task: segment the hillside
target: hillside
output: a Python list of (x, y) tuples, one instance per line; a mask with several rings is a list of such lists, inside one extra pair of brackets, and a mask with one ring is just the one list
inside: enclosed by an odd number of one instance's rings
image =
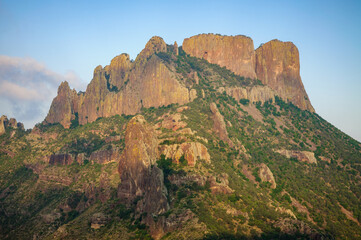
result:
[[(27, 132), (21, 125), (1, 118), (0, 131), (0, 239), (254, 239), (361, 239), (361, 144), (339, 130), (315, 113), (300, 78), (298, 52), (294, 44), (273, 40), (254, 50), (252, 39), (242, 36), (231, 37), (209, 34), (195, 36), (185, 40), (182, 47), (167, 44), (159, 37), (153, 37), (133, 62), (126, 53), (115, 57), (107, 67), (98, 66), (94, 71), (94, 76), (84, 93), (71, 90), (67, 82), (62, 83), (45, 120)], [(231, 61), (227, 60), (233, 53), (236, 57)]]

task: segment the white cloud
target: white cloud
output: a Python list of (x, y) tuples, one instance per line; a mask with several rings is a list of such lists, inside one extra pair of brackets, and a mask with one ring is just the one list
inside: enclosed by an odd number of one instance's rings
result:
[(71, 86), (76, 88), (77, 90), (86, 88), (84, 84), (74, 71), (70, 71), (63, 75), (53, 72), (44, 65), (31, 58), (26, 58), (12, 57), (0, 55), (0, 115), (4, 114), (10, 117), (14, 117), (19, 121), (24, 122), (26, 128), (34, 127), (32, 126), (45, 118), (50, 106), (52, 100), (56, 95), (59, 84), (63, 81), (68, 81)]

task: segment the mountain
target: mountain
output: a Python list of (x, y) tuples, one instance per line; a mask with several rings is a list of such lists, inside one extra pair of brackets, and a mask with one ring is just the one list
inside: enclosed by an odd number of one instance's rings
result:
[(16, 121), (2, 117), (0, 127), (0, 239), (255, 239), (361, 239), (361, 176), (361, 144), (340, 131), (315, 113), (301, 80), (298, 50), (292, 43), (273, 40), (254, 50), (252, 38), (241, 36), (224, 36), (212, 34), (202, 34), (185, 39), (181, 48), (176, 42), (169, 46), (159, 37), (152, 37), (133, 62), (126, 53), (116, 56), (108, 66), (95, 68), (94, 75), (85, 92), (73, 91), (67, 82), (61, 83), (45, 120), (26, 132)]

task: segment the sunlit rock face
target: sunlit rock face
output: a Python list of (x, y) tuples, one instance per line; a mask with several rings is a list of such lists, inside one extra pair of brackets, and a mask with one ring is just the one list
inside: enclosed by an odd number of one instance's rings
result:
[(93, 78), (87, 88), (85, 93), (78, 94), (73, 90), (71, 90), (67, 82), (62, 83), (58, 90), (58, 96), (54, 99), (45, 121), (49, 123), (54, 123), (58, 122), (66, 128), (69, 128), (72, 120), (76, 119), (75, 113), (78, 113), (79, 124), (84, 124), (95, 121), (98, 117), (107, 117), (119, 114), (133, 115), (139, 112), (142, 107), (153, 107), (166, 106), (173, 103), (184, 104), (190, 102), (190, 90), (180, 83), (173, 72), (168, 69), (165, 65), (154, 53), (167, 51), (167, 46), (161, 37), (152, 37), (133, 63), (129, 59), (129, 55), (123, 54), (117, 56), (112, 60), (110, 65), (104, 67), (100, 66), (95, 68)]
[(239, 75), (253, 79), (256, 78), (255, 67), (255, 55), (253, 41), (251, 38), (242, 35), (234, 36), (224, 36), (213, 34), (201, 34), (185, 39), (183, 42), (182, 49), (188, 54), (195, 57), (202, 58), (212, 63), (217, 64), (230, 70)]
[(256, 73), (258, 78), (266, 85), (270, 87), (282, 98), (290, 101), (301, 109), (315, 112), (309, 100), (300, 77), (300, 72), (299, 53), (297, 47), (291, 42), (284, 42), (277, 40), (272, 40), (259, 47), (256, 51)]

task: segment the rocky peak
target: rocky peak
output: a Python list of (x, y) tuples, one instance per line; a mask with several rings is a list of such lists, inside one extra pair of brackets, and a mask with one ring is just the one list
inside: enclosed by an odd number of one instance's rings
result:
[[(98, 65), (94, 70), (93, 74), (94, 76), (102, 71), (103, 68), (102, 65)], [(67, 83), (66, 80), (65, 82)]]
[(242, 35), (232, 36), (224, 36), (213, 34), (202, 34), (184, 39), (182, 49), (188, 54), (195, 57), (202, 58), (214, 64), (217, 64), (230, 70), (239, 75), (250, 78), (256, 78), (255, 67), (255, 55), (253, 41), (251, 38)]
[(121, 180), (121, 183), (119, 193), (120, 197), (129, 201), (130, 203), (136, 196), (143, 196), (149, 186), (147, 185), (150, 183), (149, 178), (152, 174), (151, 173), (153, 168), (150, 166), (155, 165), (158, 154), (158, 143), (155, 132), (151, 126), (150, 127), (141, 114), (132, 118), (128, 123), (125, 134), (125, 148), (120, 158), (119, 168), (118, 168)]
[(167, 50), (167, 46), (163, 39), (162, 38), (158, 36), (154, 36), (149, 40), (144, 49), (140, 52), (135, 61), (137, 63), (146, 61), (149, 57), (155, 53), (162, 52), (166, 52)]
[(284, 42), (277, 40), (273, 40), (262, 45), (256, 50), (254, 50), (253, 42), (251, 38), (244, 36), (224, 36), (212, 34), (200, 34), (184, 40), (182, 48), (188, 54), (195, 57), (202, 58), (214, 64), (217, 64), (226, 68), (241, 76), (260, 79), (266, 85), (273, 89), (277, 95), (287, 101), (290, 101), (301, 109), (315, 112), (309, 100), (300, 77), (300, 72), (299, 55), (297, 47), (292, 42)]
[(110, 67), (112, 70), (119, 71), (127, 71), (131, 66), (131, 62), (128, 54), (124, 53), (115, 57), (111, 60)]
[[(54, 99), (52, 103), (51, 107), (45, 121), (49, 123), (54, 123), (58, 122), (64, 126), (65, 128), (69, 128), (71, 124), (71, 120), (75, 120), (75, 112), (77, 112), (77, 106), (78, 96), (75, 90), (71, 90), (67, 81), (63, 81), (60, 85), (58, 89), (58, 95)], [(94, 72), (96, 72), (99, 68), (98, 66)]]
[(175, 55), (178, 55), (179, 54), (178, 45), (176, 41), (175, 40), (173, 47)]
[(4, 134), (5, 133), (7, 128), (10, 128), (24, 130), (24, 126), (23, 123), (19, 122), (14, 118), (12, 118), (8, 119), (6, 115), (2, 115), (0, 119), (0, 135)]
[(4, 123), (7, 118), (4, 114), (2, 117), (1, 115), (0, 122), (0, 135), (4, 134), (5, 132), (5, 123)]
[(297, 47), (291, 42), (284, 42), (277, 40), (272, 40), (260, 46), (256, 51), (256, 73), (258, 78), (265, 84), (272, 88), (283, 99), (293, 102), (295, 105), (304, 110), (314, 111), (314, 110), (309, 100), (300, 77), (300, 72), (299, 53)]

